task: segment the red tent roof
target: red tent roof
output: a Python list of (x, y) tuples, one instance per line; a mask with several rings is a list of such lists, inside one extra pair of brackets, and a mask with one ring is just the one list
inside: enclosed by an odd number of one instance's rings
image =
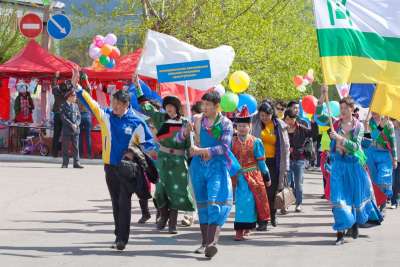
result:
[(90, 80), (110, 81), (121, 80), (131, 80), (133, 72), (135, 72), (142, 53), (141, 47), (134, 52), (125, 56), (120, 57), (116, 62), (116, 66), (112, 69), (107, 69), (99, 71), (95, 71), (93, 68), (89, 67), (84, 68), (83, 70), (88, 76)]
[(33, 40), (30, 40), (23, 50), (13, 58), (2, 65), (0, 65), (0, 76), (7, 76), (31, 78), (48, 78), (54, 76), (57, 71), (59, 71), (61, 77), (71, 77), (73, 68), (78, 66), (78, 65), (70, 61), (51, 54), (40, 46), (40, 45)]

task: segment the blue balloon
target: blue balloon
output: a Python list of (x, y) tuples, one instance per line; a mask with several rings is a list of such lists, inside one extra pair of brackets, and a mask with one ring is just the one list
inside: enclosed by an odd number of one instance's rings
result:
[(339, 117), (340, 115), (340, 106), (339, 102), (335, 101), (330, 101), (329, 104), (330, 110), (333, 117)]
[(109, 63), (104, 66), (109, 69), (114, 68), (116, 63), (114, 59), (110, 59), (110, 62)]
[(238, 110), (241, 110), (243, 106), (245, 106), (246, 105), (250, 114), (252, 114), (256, 112), (257, 110), (257, 103), (256, 99), (252, 96), (248, 94), (239, 94), (239, 97)]

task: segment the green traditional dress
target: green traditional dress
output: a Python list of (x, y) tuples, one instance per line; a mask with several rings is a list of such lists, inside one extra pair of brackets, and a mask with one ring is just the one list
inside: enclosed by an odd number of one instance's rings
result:
[(175, 137), (187, 120), (183, 118), (177, 119), (170, 119), (166, 113), (160, 112), (149, 102), (142, 103), (142, 108), (148, 116), (150, 116), (152, 122), (158, 131), (157, 138), (160, 144), (160, 150), (158, 154), (157, 165), (160, 177), (159, 181), (156, 185), (155, 199), (158, 207), (162, 208), (166, 206), (170, 209), (173, 209), (187, 211), (195, 211), (194, 202), (188, 184), (188, 168), (186, 154), (186, 150), (190, 148), (190, 143), (189, 139), (182, 143), (177, 143)]

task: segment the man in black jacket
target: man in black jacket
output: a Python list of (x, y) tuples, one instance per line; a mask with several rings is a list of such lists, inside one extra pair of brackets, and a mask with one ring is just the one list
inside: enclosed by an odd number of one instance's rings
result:
[(74, 162), (73, 167), (76, 168), (84, 168), (79, 162), (79, 151), (78, 147), (79, 143), (79, 136), (80, 130), (79, 126), (81, 121), (81, 117), (78, 106), (76, 102), (77, 99), (75, 91), (72, 89), (65, 94), (66, 102), (62, 104), (61, 108), (62, 130), (62, 143), (63, 159), (62, 168), (68, 168), (69, 160), (69, 156), (68, 152), (70, 143), (72, 146), (73, 158)]

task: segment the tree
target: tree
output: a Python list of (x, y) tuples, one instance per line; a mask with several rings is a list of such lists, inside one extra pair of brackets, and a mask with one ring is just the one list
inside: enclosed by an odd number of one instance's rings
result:
[[(81, 25), (87, 25), (92, 17), (93, 28), (105, 34), (104, 28), (108, 26), (125, 39), (125, 45), (132, 50), (142, 46), (147, 28), (172, 35), (184, 41), (201, 48), (213, 48), (222, 44), (231, 45), (237, 53), (231, 70), (244, 70), (250, 75), (252, 82), (249, 92), (259, 99), (267, 97), (283, 99), (292, 99), (300, 97), (301, 93), (296, 91), (292, 82), (292, 76), (306, 73), (309, 68), (313, 68), (317, 74), (320, 70), (315, 30), (313, 24), (312, 4), (310, 0), (211, 0), (127, 0), (119, 1), (112, 11), (106, 8), (116, 1), (104, 0), (96, 0), (96, 5), (81, 6), (79, 10), (75, 9), (76, 16), (80, 21)], [(86, 52), (90, 42), (88, 39), (84, 52)], [(83, 21), (84, 13), (89, 19)], [(88, 37), (92, 38), (95, 33)]]
[(18, 26), (17, 14), (16, 9), (10, 8), (5, 7), (5, 8), (0, 9), (0, 64), (4, 63), (21, 50), (25, 46), (26, 41), (19, 31)]

